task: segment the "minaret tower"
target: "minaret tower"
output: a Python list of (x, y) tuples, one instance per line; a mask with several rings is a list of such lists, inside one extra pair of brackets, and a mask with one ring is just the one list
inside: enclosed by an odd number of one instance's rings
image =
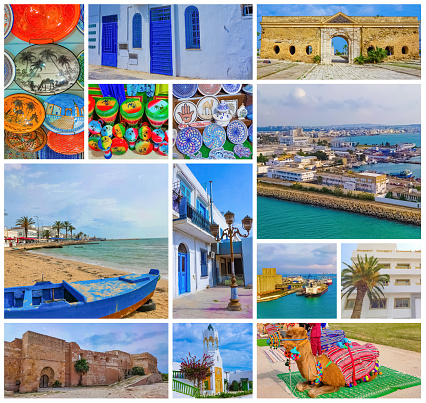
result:
[(218, 331), (210, 324), (203, 332), (203, 354), (206, 354), (212, 357), (214, 364), (212, 370), (211, 368), (212, 375), (209, 382), (210, 390), (214, 393), (219, 393), (223, 391), (223, 385), (224, 381), (223, 376), (223, 368), (222, 359), (219, 350), (219, 346)]

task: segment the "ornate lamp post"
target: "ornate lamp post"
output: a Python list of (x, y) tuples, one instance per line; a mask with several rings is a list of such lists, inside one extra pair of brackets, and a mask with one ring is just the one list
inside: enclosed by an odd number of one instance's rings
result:
[(239, 301), (235, 273), (234, 261), (233, 246), (233, 237), (237, 234), (240, 236), (245, 238), (249, 236), (249, 233), (252, 227), (252, 223), (253, 219), (247, 216), (242, 220), (242, 226), (248, 233), (244, 235), (240, 233), (238, 228), (232, 226), (235, 220), (235, 214), (229, 211), (224, 215), (228, 228), (224, 230), (221, 237), (219, 237), (219, 225), (215, 223), (210, 224), (211, 233), (215, 238), (218, 243), (227, 235), (230, 240), (231, 266), (231, 297), (227, 309), (231, 311), (241, 311), (241, 305)]

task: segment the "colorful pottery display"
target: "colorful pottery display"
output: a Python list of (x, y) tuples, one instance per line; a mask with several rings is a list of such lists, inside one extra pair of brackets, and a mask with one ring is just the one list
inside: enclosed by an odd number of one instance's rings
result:
[(241, 144), (237, 144), (236, 146), (235, 144), (233, 151), (235, 154), (236, 155), (241, 158), (243, 157), (248, 158), (250, 157), (252, 153), (250, 149), (251, 148), (245, 147)]
[(113, 129), (111, 125), (104, 125), (106, 126), (102, 127), (100, 135), (103, 136), (107, 136), (111, 138), (113, 137)]
[(13, 11), (11, 5), (7, 4), (4, 4), (4, 39), (8, 36), (12, 29), (14, 21), (14, 16)]
[(89, 148), (93, 150), (94, 151), (101, 151), (98, 145), (99, 140), (101, 135), (93, 134), (89, 136), (88, 144)]
[(216, 95), (220, 92), (221, 88), (221, 84), (198, 84), (198, 90), (202, 95), (207, 96), (212, 96)]
[(84, 51), (82, 51), (77, 57), (79, 63), (80, 71), (77, 81), (77, 84), (82, 88), (84, 88)]
[(106, 159), (110, 159), (112, 155), (111, 148), (112, 143), (112, 139), (110, 137), (106, 136), (102, 137), (101, 136), (98, 142), (98, 146), (101, 151), (104, 151), (104, 156)]
[(123, 138), (117, 138), (117, 137), (112, 139), (111, 150), (112, 154), (117, 155), (121, 155), (125, 154), (128, 150), (129, 147), (125, 139)]
[(96, 102), (95, 109), (96, 114), (107, 124), (113, 124), (117, 116), (119, 108), (119, 103), (115, 98), (111, 97), (103, 97)]
[(45, 110), (41, 102), (36, 98), (27, 94), (13, 94), (6, 97), (4, 101), (4, 126), (5, 130), (15, 133), (26, 133), (34, 131), (40, 127), (45, 120)]
[(49, 130), (59, 134), (69, 135), (78, 133), (84, 130), (84, 100), (79, 96), (67, 93), (61, 93), (63, 94), (53, 95), (46, 99), (43, 105), (46, 112), (46, 116), (44, 122), (44, 126)]
[(215, 123), (223, 127), (226, 127), (229, 123), (232, 118), (232, 114), (229, 107), (226, 102), (223, 99), (216, 109), (216, 113), (213, 116)]
[(84, 33), (84, 6), (82, 3), (80, 6), (80, 16), (77, 24), (77, 28), (83, 35)]
[(136, 143), (135, 147), (134, 149), (136, 153), (143, 155), (147, 155), (153, 151), (154, 147), (154, 145), (149, 141), (138, 140)]
[(134, 150), (135, 148), (135, 143), (138, 138), (138, 129), (136, 128), (128, 128), (125, 133), (125, 134), (124, 138), (129, 142), (129, 146), (130, 150)]
[(206, 147), (212, 149), (221, 147), (225, 144), (226, 138), (226, 133), (224, 128), (218, 124), (212, 123), (204, 129), (203, 134), (203, 141)]
[(250, 125), (249, 129), (248, 127), (248, 139), (252, 144), (253, 142), (253, 125)]
[(129, 98), (121, 104), (120, 109), (120, 113), (123, 120), (130, 125), (135, 125), (139, 122), (143, 115), (144, 111), (144, 107), (141, 101), (137, 98)]
[(54, 151), (60, 154), (65, 155), (73, 155), (78, 154), (84, 152), (84, 132), (81, 132), (74, 135), (66, 135), (66, 136), (49, 131), (47, 137), (47, 145)]
[(14, 60), (17, 70), (15, 80), (16, 84), (24, 90), (35, 95), (50, 95), (62, 93), (70, 88), (77, 82), (80, 72), (80, 65), (76, 56), (69, 50), (62, 46), (54, 44), (31, 45), (18, 53)]
[(8, 88), (13, 82), (15, 78), (16, 70), (15, 65), (12, 59), (9, 55), (8, 53), (4, 52), (4, 89)]
[(241, 91), (242, 84), (222, 84), (222, 88), (226, 93), (231, 94), (236, 94)]
[(213, 96), (207, 96), (200, 99), (197, 104), (197, 112), (200, 119), (205, 120), (212, 120), (217, 108), (219, 104), (219, 102), (217, 98)]
[(123, 138), (125, 134), (126, 129), (124, 125), (120, 123), (113, 125), (113, 133), (115, 137), (119, 138)]
[(173, 84), (173, 94), (176, 98), (181, 99), (187, 99), (193, 97), (197, 91), (198, 87), (197, 84)]
[(199, 130), (195, 128), (191, 127), (187, 127), (180, 131), (176, 139), (176, 146), (181, 153), (188, 155), (194, 154), (199, 151), (202, 145), (202, 136)]
[(28, 43), (39, 44), (47, 44), (59, 41), (70, 33), (77, 24), (80, 17), (80, 5), (76, 4), (28, 4), (24, 5), (14, 4), (12, 6), (14, 18), (12, 33), (18, 38)]
[(96, 135), (100, 135), (101, 129), (102, 131), (102, 126), (100, 122), (96, 120), (93, 120), (89, 123), (88, 128), (89, 132), (92, 134)]
[(168, 115), (169, 111), (168, 106), (168, 101), (161, 99), (156, 99), (147, 103), (145, 110), (146, 115), (149, 121), (153, 127), (161, 127), (168, 119)]
[(247, 129), (246, 125), (242, 122), (238, 120), (233, 120), (235, 121), (230, 122), (227, 127), (227, 134), (229, 141), (235, 144), (242, 144), (247, 138), (248, 132), (247, 134)]
[(33, 131), (26, 133), (14, 133), (5, 131), (5, 142), (8, 146), (16, 151), (23, 152), (35, 152), (40, 150), (46, 145), (47, 141), (47, 136), (45, 131), (40, 127)]
[(183, 101), (178, 103), (174, 109), (174, 120), (179, 124), (190, 124), (196, 121), (197, 117), (197, 109), (196, 105), (192, 102), (188, 101)]

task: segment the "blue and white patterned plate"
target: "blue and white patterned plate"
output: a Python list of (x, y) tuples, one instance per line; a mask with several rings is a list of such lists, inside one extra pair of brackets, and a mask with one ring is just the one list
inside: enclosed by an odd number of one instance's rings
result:
[(227, 134), (229, 141), (233, 143), (234, 144), (243, 144), (247, 138), (248, 134), (246, 125), (242, 122), (238, 120), (233, 120), (235, 121), (230, 122), (227, 127)]
[(193, 97), (197, 91), (198, 87), (197, 84), (173, 84), (173, 94), (176, 98), (181, 99), (187, 99)]
[(80, 16), (79, 20), (77, 24), (77, 28), (83, 35), (84, 33), (84, 6), (82, 3), (80, 6)]
[(249, 129), (248, 127), (248, 139), (252, 144), (253, 142), (253, 125), (250, 125)]
[(5, 89), (9, 87), (13, 82), (15, 78), (16, 69), (15, 66), (14, 62), (10, 56), (5, 52), (4, 53), (4, 87)]
[(223, 146), (226, 140), (226, 133), (224, 128), (218, 124), (212, 123), (205, 128), (203, 132), (203, 141), (206, 146), (210, 149), (218, 148)]
[(14, 16), (12, 7), (8, 4), (4, 4), (4, 38), (6, 38), (9, 34), (10, 33), (13, 26), (14, 20)]
[(202, 145), (202, 136), (199, 130), (193, 127), (186, 127), (180, 131), (176, 139), (176, 147), (182, 154), (189, 155), (195, 154), (198, 150), (199, 151)]
[(240, 92), (242, 85), (240, 84), (222, 84), (222, 87), (225, 92), (229, 94), (235, 94)]
[(249, 94), (253, 94), (253, 87), (250, 83), (249, 85), (247, 85), (242, 88), (245, 93)]

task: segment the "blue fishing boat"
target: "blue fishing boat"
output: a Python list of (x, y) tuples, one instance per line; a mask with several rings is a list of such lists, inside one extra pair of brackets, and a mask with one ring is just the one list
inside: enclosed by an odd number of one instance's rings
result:
[(38, 282), (31, 286), (11, 287), (4, 290), (5, 319), (76, 319), (121, 318), (133, 312), (152, 298), (158, 281), (160, 277), (158, 270), (152, 268), (148, 274), (130, 274), (111, 278), (72, 282), (65, 282), (54, 284), (49, 281)]

